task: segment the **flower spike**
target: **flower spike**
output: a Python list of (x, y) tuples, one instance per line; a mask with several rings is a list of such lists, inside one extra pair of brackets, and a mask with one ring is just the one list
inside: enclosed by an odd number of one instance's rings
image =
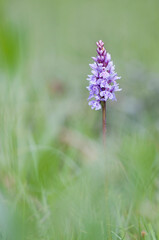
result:
[(105, 146), (106, 132), (106, 102), (108, 99), (117, 101), (116, 100), (115, 92), (123, 90), (119, 88), (119, 84), (116, 81), (122, 77), (118, 77), (116, 72), (115, 71), (115, 66), (111, 60), (111, 56), (106, 50), (104, 47), (104, 43), (100, 40), (96, 43), (97, 47), (96, 52), (97, 50), (97, 56), (91, 58), (95, 61), (94, 62), (93, 64), (89, 64), (92, 70), (92, 75), (88, 75), (89, 86), (87, 88), (90, 94), (88, 98), (88, 105), (90, 105), (91, 109), (100, 110), (102, 107), (102, 113), (103, 135), (103, 143)]
[[(121, 91), (116, 81), (120, 79), (115, 72), (115, 66), (111, 60), (111, 56), (106, 50), (104, 47), (104, 43), (100, 39), (97, 43), (96, 41), (97, 49), (97, 56), (91, 58), (95, 61), (94, 62), (93, 64), (89, 64), (92, 70), (92, 75), (88, 75), (89, 86), (86, 88), (90, 91), (90, 96), (88, 97), (89, 103), (92, 109), (98, 110), (101, 109), (101, 104), (102, 102), (106, 102), (108, 99), (117, 101), (116, 100), (115, 92), (117, 91)], [(91, 99), (94, 98), (94, 100)]]

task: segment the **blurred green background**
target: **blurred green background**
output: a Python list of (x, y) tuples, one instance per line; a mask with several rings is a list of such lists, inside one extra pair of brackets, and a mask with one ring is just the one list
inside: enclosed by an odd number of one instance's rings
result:
[[(4, 240), (91, 240), (109, 240), (150, 239), (155, 240), (159, 238), (159, 108), (159, 1), (155, 0), (79, 0), (38, 0), (19, 1), (0, 0), (0, 239)], [(90, 71), (89, 65), (92, 61), (91, 57), (96, 55), (96, 47), (95, 42), (100, 39), (104, 40), (107, 51), (111, 53), (118, 75), (123, 77), (119, 83), (123, 91), (117, 94), (117, 102), (107, 102), (107, 131), (106, 150), (102, 146), (102, 127), (101, 112), (91, 110), (87, 102), (88, 93), (86, 89), (87, 83), (86, 78)]]

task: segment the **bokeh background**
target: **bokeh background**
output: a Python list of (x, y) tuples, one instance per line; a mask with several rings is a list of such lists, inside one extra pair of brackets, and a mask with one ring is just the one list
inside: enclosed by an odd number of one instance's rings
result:
[[(150, 239), (154, 240), (159, 239), (159, 98), (159, 0), (153, 0), (73, 0), (13, 0), (0, 0), (0, 7), (0, 239), (19, 240), (25, 239), (30, 240), (63, 240)], [(90, 72), (89, 63), (92, 63), (91, 57), (96, 55), (96, 48), (95, 41), (104, 40), (107, 51), (111, 53), (118, 75), (123, 77), (119, 83), (123, 91), (117, 94), (117, 102), (107, 102), (107, 131), (106, 150), (102, 146), (102, 123), (100, 111), (92, 111), (87, 103), (88, 94), (86, 77)]]

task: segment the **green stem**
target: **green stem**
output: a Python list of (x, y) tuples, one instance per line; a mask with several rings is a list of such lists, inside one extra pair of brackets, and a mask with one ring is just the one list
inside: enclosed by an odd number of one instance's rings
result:
[(102, 105), (102, 119), (103, 133), (103, 144), (105, 147), (106, 143), (106, 102), (103, 102)]

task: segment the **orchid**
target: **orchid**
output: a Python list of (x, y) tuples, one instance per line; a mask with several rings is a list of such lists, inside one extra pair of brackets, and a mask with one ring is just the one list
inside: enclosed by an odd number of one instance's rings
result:
[[(122, 77), (118, 77), (117, 73), (115, 73), (115, 66), (111, 60), (111, 54), (107, 53), (104, 47), (104, 43), (100, 40), (96, 43), (97, 47), (97, 56), (91, 58), (95, 61), (94, 62), (93, 64), (89, 64), (92, 70), (92, 75), (88, 75), (89, 86), (86, 88), (89, 90), (90, 94), (88, 98), (89, 104), (91, 108), (97, 110), (101, 109), (101, 104), (102, 102), (106, 102), (108, 99), (117, 101), (116, 100), (115, 92), (117, 91), (121, 91), (117, 82), (116, 81)], [(92, 100), (90, 99), (95, 98)]]
[(97, 43), (96, 41), (97, 49), (97, 56), (91, 58), (95, 61), (93, 62), (95, 63), (89, 64), (92, 70), (91, 72), (92, 74), (88, 76), (87, 80), (89, 81), (89, 85), (87, 88), (89, 92), (88, 103), (91, 107), (91, 109), (99, 110), (102, 108), (103, 130), (103, 142), (105, 145), (106, 125), (106, 103), (108, 99), (113, 100), (111, 101), (116, 101), (116, 97), (115, 92), (123, 90), (119, 88), (119, 84), (116, 82), (122, 77), (119, 77), (115, 71), (115, 64), (114, 66), (112, 59), (111, 61), (111, 56), (106, 50), (104, 47), (104, 43), (100, 39)]

